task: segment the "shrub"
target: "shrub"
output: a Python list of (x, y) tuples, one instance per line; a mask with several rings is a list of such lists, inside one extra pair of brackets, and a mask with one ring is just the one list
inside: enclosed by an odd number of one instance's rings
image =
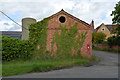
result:
[(17, 59), (28, 59), (32, 56), (32, 52), (31, 52), (33, 49), (31, 42), (27, 40), (21, 40), (17, 38), (13, 38), (6, 36), (2, 36), (2, 46), (3, 44), (2, 49), (2, 60), (5, 61), (9, 61)]
[(93, 35), (92, 39), (93, 43), (101, 43), (105, 40), (106, 36), (104, 33), (100, 32), (93, 32), (92, 37)]
[(110, 46), (111, 48), (112, 45), (116, 45), (120, 46), (120, 36), (114, 36), (110, 37), (107, 39), (108, 43)]

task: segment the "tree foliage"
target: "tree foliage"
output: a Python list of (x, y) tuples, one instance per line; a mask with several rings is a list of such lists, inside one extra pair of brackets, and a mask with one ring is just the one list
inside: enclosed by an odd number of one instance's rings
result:
[(112, 18), (113, 24), (117, 24), (117, 28), (114, 29), (110, 32), (117, 35), (115, 36), (120, 36), (120, 1), (119, 1), (114, 8), (115, 8), (114, 12), (113, 10), (111, 16), (113, 16), (113, 20)]
[(120, 36), (113, 36), (111, 37), (110, 37), (107, 39), (108, 43), (110, 46), (115, 45), (116, 45), (120, 46)]
[(106, 39), (106, 35), (104, 33), (100, 32), (93, 32), (92, 37), (93, 35), (92, 39), (93, 43), (101, 43)]
[(110, 32), (113, 34), (116, 34), (116, 36), (120, 36), (120, 25), (116, 25), (118, 26)]
[(120, 1), (119, 1), (114, 8), (115, 8), (114, 12), (113, 10), (111, 16), (113, 16), (113, 19), (112, 20), (114, 24), (120, 24)]

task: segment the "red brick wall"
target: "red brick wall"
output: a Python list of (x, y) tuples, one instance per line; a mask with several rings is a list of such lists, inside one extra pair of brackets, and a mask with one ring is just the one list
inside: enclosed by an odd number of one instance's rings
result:
[[(92, 31), (90, 30), (85, 30), (83, 31), (87, 31), (86, 39), (85, 40), (82, 48), (81, 49), (81, 55), (89, 58), (92, 56)], [(88, 45), (87, 47), (88, 43), (90, 46), (90, 51), (87, 50)]]
[[(91, 58), (92, 52), (92, 45), (91, 47), (92, 43), (92, 32), (91, 28), (90, 28), (86, 26), (81, 23), (80, 23), (70, 17), (66, 16), (68, 15), (59, 14), (59, 15), (54, 17), (50, 19), (48, 23), (49, 23), (48, 28), (59, 28), (61, 24), (62, 26), (66, 25), (67, 28), (69, 28), (75, 24), (77, 22), (78, 24), (77, 28), (80, 29), (79, 32), (79, 33), (83, 32), (87, 32), (86, 38), (84, 42), (83, 47), (81, 49), (81, 55), (89, 58), (90, 56)], [(46, 50), (51, 51), (51, 44), (53, 37), (54, 34), (56, 30), (48, 30), (47, 33), (48, 34), (47, 39), (47, 43)], [(66, 19), (67, 20), (63, 23), (60, 22), (59, 19), (60, 16), (64, 16)], [(90, 46), (90, 51), (87, 51), (87, 44), (91, 45)], [(57, 50), (57, 48), (54, 49)], [(59, 32), (61, 31), (60, 29)]]
[[(100, 47), (98, 48), (107, 49), (111, 47), (109, 45), (105, 44), (94, 44), (95, 47)], [(112, 45), (114, 46), (111, 46), (112, 49), (115, 50), (120, 50), (120, 46)]]

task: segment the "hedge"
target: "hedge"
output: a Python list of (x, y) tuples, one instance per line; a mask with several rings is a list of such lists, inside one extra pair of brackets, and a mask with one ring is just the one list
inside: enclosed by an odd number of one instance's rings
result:
[(110, 46), (115, 45), (116, 45), (120, 46), (120, 36), (113, 36), (111, 37), (110, 37), (107, 39), (108, 43)]
[(17, 38), (14, 38), (6, 36), (2, 36), (2, 60), (5, 61), (9, 61), (17, 59), (30, 59), (28, 58), (32, 57), (33, 53), (32, 54), (33, 49), (32, 44), (30, 41), (26, 40), (21, 40)]
[(93, 32), (92, 37), (93, 44), (94, 43), (101, 43), (105, 40), (106, 36), (104, 33), (100, 32)]

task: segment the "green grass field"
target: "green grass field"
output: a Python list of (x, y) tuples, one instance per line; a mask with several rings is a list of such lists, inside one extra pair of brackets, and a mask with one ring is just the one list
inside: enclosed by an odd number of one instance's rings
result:
[[(8, 62), (4, 62), (2, 65), (2, 76), (6, 76), (17, 75), (28, 73), (35, 72), (39, 72), (52, 70), (57, 69), (68, 67), (78, 65), (83, 65), (88, 64), (92, 61), (90, 60), (85, 58), (79, 57), (75, 57), (77, 58), (55, 58), (41, 59), (37, 59), (29, 60), (25, 61), (19, 60)], [(95, 59), (95, 58), (96, 57), (92, 58)]]

